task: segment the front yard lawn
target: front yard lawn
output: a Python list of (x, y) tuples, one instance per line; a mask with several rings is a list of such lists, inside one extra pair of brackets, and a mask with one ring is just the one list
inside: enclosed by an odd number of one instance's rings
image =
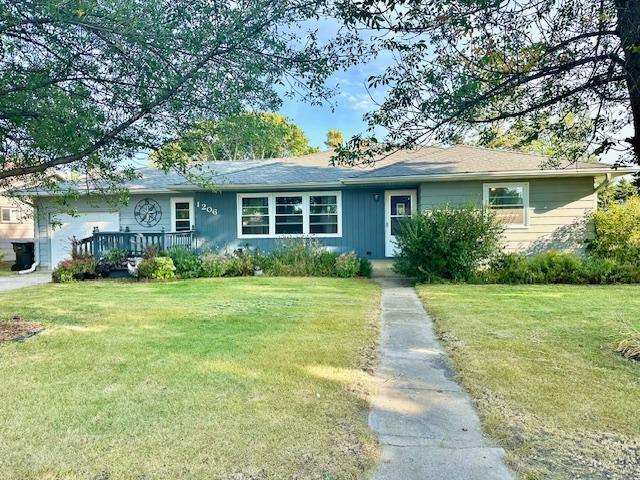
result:
[(25, 341), (0, 344), (0, 469), (2, 478), (39, 479), (289, 479), (328, 479), (361, 478), (375, 464), (379, 450), (367, 426), (367, 399), (372, 383), (362, 368), (370, 365), (377, 332), (378, 286), (363, 280), (303, 278), (236, 278), (232, 279), (204, 279), (165, 283), (88, 282), (72, 285), (49, 285), (0, 294), (0, 319), (16, 315), (44, 325), (47, 330)]
[(640, 329), (640, 286), (580, 286), (431, 285), (418, 287), (419, 292), (451, 354), (465, 386), (477, 402), (487, 432), (507, 450), (508, 459), (521, 478), (640, 478), (640, 362), (624, 359), (610, 350), (611, 339), (629, 325)]

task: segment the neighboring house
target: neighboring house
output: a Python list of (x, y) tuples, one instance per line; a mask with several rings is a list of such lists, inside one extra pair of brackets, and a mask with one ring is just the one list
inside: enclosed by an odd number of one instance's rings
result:
[[(203, 174), (217, 185), (217, 191), (203, 189), (176, 174), (167, 175), (153, 168), (141, 169), (142, 178), (128, 185), (131, 196), (129, 204), (118, 207), (107, 201), (79, 200), (73, 205), (81, 214), (76, 217), (55, 213), (54, 204), (46, 195), (33, 192), (38, 211), (36, 254), (43, 267), (54, 265), (70, 254), (72, 237), (79, 239), (91, 236), (96, 226), (100, 232), (137, 232), (145, 235), (129, 236), (131, 242), (146, 242), (162, 237), (169, 243), (179, 243), (195, 235), (199, 246), (223, 249), (250, 248), (271, 249), (284, 238), (312, 237), (336, 251), (353, 251), (366, 258), (379, 259), (394, 256), (394, 236), (400, 219), (447, 203), (453, 205), (473, 204), (493, 209), (505, 225), (505, 245), (510, 250), (533, 252), (551, 248), (579, 251), (590, 232), (585, 217), (597, 207), (597, 190), (613, 177), (637, 170), (628, 168), (616, 170), (605, 164), (581, 163), (558, 169), (540, 169), (545, 157), (527, 154), (465, 146), (448, 148), (427, 147), (416, 150), (398, 152), (376, 163), (375, 167), (329, 167), (331, 152), (322, 152), (303, 157), (254, 161), (212, 162)], [(100, 243), (102, 249), (114, 244), (113, 237), (105, 236)]]
[(7, 198), (0, 196), (0, 254), (6, 254), (4, 261), (11, 261), (13, 258), (13, 250), (11, 242), (17, 240), (33, 240), (34, 236), (34, 223), (33, 221), (31, 207), (23, 203), (19, 203), (14, 199)]

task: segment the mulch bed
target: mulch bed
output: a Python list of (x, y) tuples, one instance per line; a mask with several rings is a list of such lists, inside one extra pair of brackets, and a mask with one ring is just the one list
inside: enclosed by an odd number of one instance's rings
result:
[(22, 317), (18, 316), (14, 316), (8, 320), (0, 320), (0, 342), (17, 341), (26, 339), (44, 330), (43, 326), (39, 324), (24, 321)]

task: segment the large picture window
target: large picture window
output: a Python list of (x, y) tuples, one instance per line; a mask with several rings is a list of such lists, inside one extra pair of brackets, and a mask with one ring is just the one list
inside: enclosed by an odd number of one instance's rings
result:
[(323, 237), (341, 237), (341, 192), (311, 192), (309, 193), (290, 193), (238, 194), (238, 238), (266, 238), (310, 236)]
[(528, 214), (529, 188), (528, 183), (499, 183), (494, 184), (484, 184), (484, 206), (495, 213), (497, 220), (508, 227), (520, 228), (528, 226)]

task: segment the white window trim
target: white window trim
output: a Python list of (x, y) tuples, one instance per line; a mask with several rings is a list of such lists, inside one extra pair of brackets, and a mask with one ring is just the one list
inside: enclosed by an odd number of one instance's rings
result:
[[(342, 196), (340, 191), (320, 191), (316, 192), (276, 192), (254, 193), (237, 193), (237, 239), (282, 238), (342, 238)], [(275, 210), (275, 196), (301, 196), (303, 201), (302, 205), (303, 223), (303, 234), (275, 234), (275, 221), (276, 217)], [(310, 227), (310, 197), (328, 195), (336, 196), (337, 208), (337, 233), (327, 233), (319, 234), (309, 233)], [(242, 198), (263, 198), (268, 197), (269, 213), (269, 234), (242, 234)]]
[(190, 229), (191, 230), (194, 228), (195, 218), (194, 200), (193, 197), (171, 197), (170, 201), (171, 205), (171, 233), (178, 233), (176, 230), (176, 209), (175, 207), (176, 203), (189, 203)]
[[(19, 207), (3, 206), (0, 209), (0, 223), (7, 224), (18, 224), (22, 223), (20, 218), (21, 216), (21, 210)], [(3, 211), (8, 210), (10, 211), (9, 216), (9, 221), (3, 221)], [(12, 211), (16, 212), (14, 216), (12, 213)]]
[(524, 223), (508, 224), (504, 224), (504, 227), (508, 229), (527, 229), (529, 226), (529, 182), (502, 182), (500, 183), (483, 183), (483, 205), (485, 209), (489, 210), (489, 190), (493, 188), (523, 187), (523, 193)]

